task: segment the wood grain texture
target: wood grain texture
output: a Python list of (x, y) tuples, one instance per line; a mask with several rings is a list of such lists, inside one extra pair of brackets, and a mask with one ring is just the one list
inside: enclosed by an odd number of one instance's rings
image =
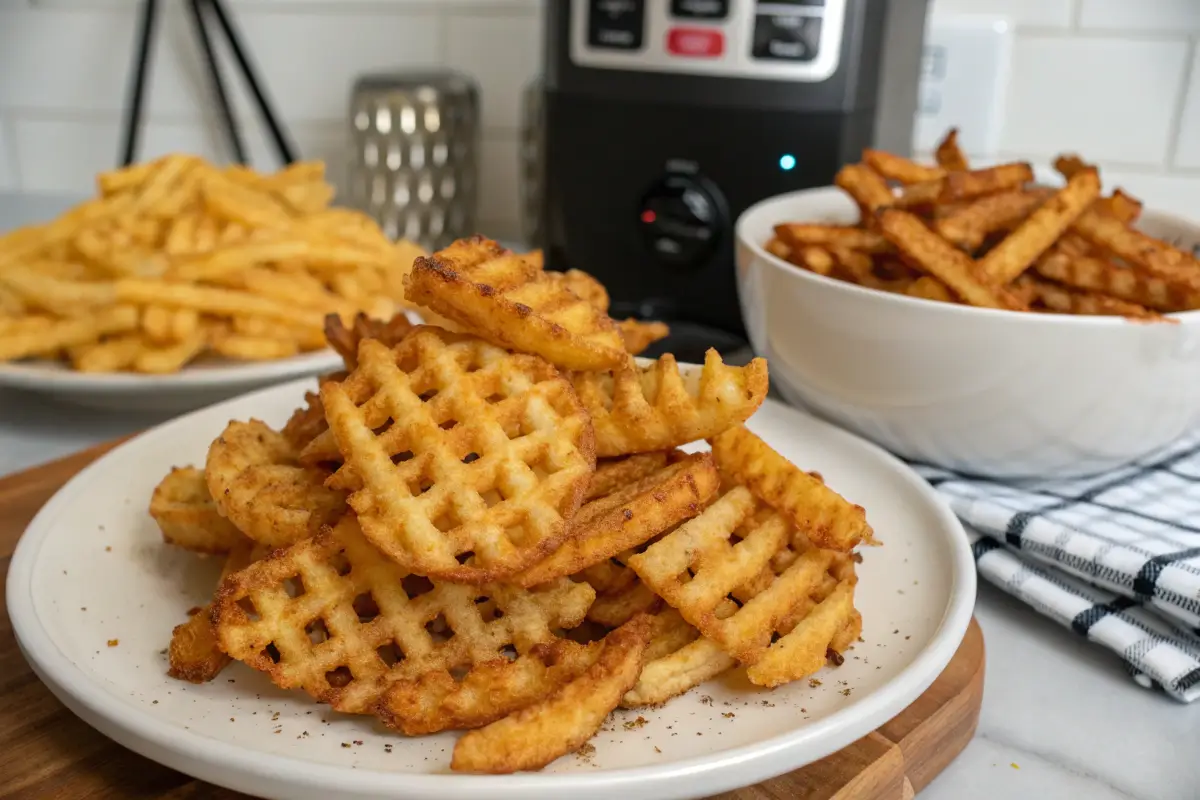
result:
[[(120, 442), (112, 442), (0, 480), (0, 606), (5, 610), (0, 619), (0, 797), (45, 800), (235, 800), (246, 796), (192, 779), (128, 751), (100, 735), (64, 708), (33, 674), (16, 645), (3, 597), (9, 561), (21, 533), (42, 505), (72, 476)], [(978, 719), (984, 676), (984, 645), (981, 631), (973, 620), (961, 647), (941, 677), (927, 691), (895, 719), (841, 751), (797, 771), (756, 786), (720, 795), (719, 800), (909, 800), (959, 754), (973, 735)]]

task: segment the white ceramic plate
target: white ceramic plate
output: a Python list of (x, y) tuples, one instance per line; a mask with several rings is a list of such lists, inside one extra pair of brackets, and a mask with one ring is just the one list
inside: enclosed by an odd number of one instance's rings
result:
[(203, 361), (186, 367), (178, 373), (155, 375), (127, 373), (80, 373), (59, 362), (33, 361), (0, 364), (0, 386), (49, 395), (61, 401), (94, 408), (123, 411), (181, 412), (199, 408), (267, 386), (297, 378), (319, 375), (340, 368), (342, 361), (334, 351), (327, 349), (284, 359), (259, 362), (239, 362), (224, 360)]
[(641, 800), (700, 797), (756, 783), (819, 759), (868, 733), (901, 711), (933, 681), (957, 649), (973, 611), (975, 576), (966, 538), (957, 521), (923, 481), (883, 450), (799, 412), (769, 400), (749, 425), (795, 463), (821, 472), (835, 489), (864, 506), (884, 546), (866, 551), (857, 596), (865, 631), (841, 668), (821, 671), (819, 686), (803, 681), (769, 692), (729, 679), (713, 681), (656, 709), (617, 712), (593, 742), (594, 754), (562, 758), (542, 772), (505, 776), (467, 776), (448, 773), (453, 734), (409, 739), (386, 733), (369, 718), (339, 717), (298, 694), (275, 689), (264, 677), (236, 663), (208, 685), (193, 686), (167, 678), (165, 650), (171, 629), (212, 592), (219, 566), (165, 546), (146, 511), (150, 490), (171, 465), (202, 462), (209, 443), (232, 417), (281, 424), (311, 384), (300, 380), (201, 410), (158, 427), (113, 451), (70, 481), (39, 513), (17, 547), (8, 575), (8, 608), (20, 645), (39, 676), (71, 710), (114, 740), (154, 760), (210, 782), (258, 796), (295, 799), (358, 798), (545, 800)]

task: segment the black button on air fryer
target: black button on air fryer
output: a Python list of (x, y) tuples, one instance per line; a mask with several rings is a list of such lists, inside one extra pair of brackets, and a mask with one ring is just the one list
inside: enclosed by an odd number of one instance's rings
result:
[(697, 267), (710, 256), (718, 244), (728, 223), (726, 205), (718, 188), (710, 181), (699, 175), (669, 173), (649, 188), (642, 199), (638, 222), (645, 245), (660, 262), (677, 267)]
[(798, 61), (812, 61), (817, 55), (822, 21), (819, 17), (805, 16), (797, 14), (761, 14), (756, 17), (752, 54), (755, 59)]
[(682, 18), (718, 20), (727, 18), (729, 10), (729, 0), (671, 0), (671, 16)]
[(588, 14), (588, 45), (595, 48), (623, 50), (637, 50), (643, 46), (645, 14), (645, 0), (590, 0)]

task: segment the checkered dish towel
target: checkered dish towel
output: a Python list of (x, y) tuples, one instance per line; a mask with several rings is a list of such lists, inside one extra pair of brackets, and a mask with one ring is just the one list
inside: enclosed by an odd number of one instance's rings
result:
[(1004, 483), (974, 478), (923, 465), (916, 467), (976, 535), (973, 552), (981, 576), (1061, 624), (1120, 655), (1138, 684), (1161, 688), (1176, 699), (1187, 703), (1200, 698), (1200, 435), (1179, 443), (1167, 452), (1099, 476), (1084, 479), (1036, 480)]

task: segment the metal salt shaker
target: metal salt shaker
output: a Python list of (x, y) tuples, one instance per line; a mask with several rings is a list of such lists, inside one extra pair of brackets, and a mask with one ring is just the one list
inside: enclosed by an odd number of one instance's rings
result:
[(371, 73), (358, 78), (353, 87), (349, 112), (350, 131), (353, 147), (347, 176), (348, 204), (370, 215), (389, 237), (409, 239), (432, 251), (475, 231), (478, 199), (478, 160), (480, 132), (479, 90), (472, 78), (452, 70)]

